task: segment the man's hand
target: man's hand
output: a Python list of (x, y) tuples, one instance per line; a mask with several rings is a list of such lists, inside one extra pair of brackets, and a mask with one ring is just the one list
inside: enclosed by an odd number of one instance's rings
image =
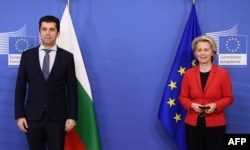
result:
[(28, 124), (27, 123), (26, 118), (18, 118), (17, 121), (17, 125), (18, 127), (21, 131), (26, 133), (28, 128)]
[(65, 131), (68, 132), (74, 128), (76, 124), (76, 121), (72, 119), (67, 119), (65, 125)]

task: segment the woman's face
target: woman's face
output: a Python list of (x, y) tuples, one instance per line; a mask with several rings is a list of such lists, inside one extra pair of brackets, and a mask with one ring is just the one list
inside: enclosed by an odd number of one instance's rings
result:
[(203, 42), (198, 42), (197, 45), (197, 47), (194, 53), (195, 57), (198, 59), (200, 65), (201, 64), (210, 64), (212, 61), (212, 56), (214, 56), (214, 53), (212, 49), (210, 44), (207, 42), (205, 42), (201, 41)]

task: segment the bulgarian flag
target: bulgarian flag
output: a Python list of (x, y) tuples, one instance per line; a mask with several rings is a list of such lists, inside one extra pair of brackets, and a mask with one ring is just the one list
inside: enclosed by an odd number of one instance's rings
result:
[(92, 96), (89, 82), (84, 63), (79, 46), (71, 18), (69, 13), (69, 9), (67, 5), (66, 6), (61, 20), (60, 27), (61, 25), (60, 31), (60, 35), (57, 40), (57, 44), (61, 47), (69, 51), (74, 54), (77, 81), (78, 89), (78, 119), (76, 127), (71, 131), (67, 133), (66, 137), (65, 146), (64, 150), (101, 150), (96, 122), (93, 104)]

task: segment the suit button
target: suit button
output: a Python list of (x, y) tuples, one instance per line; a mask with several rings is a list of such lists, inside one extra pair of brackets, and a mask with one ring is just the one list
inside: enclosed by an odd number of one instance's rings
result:
[(47, 111), (47, 105), (45, 103), (44, 107), (44, 111)]

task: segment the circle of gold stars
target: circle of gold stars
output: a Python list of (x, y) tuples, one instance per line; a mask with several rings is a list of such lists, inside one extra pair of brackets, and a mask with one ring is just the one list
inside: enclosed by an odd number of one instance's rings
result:
[[(234, 38), (230, 38), (227, 40), (225, 45), (227, 50), (230, 52), (237, 52), (240, 48), (240, 41), (236, 38), (232, 37)], [(233, 46), (229, 47), (229, 46), (231, 42), (235, 42), (236, 43), (236, 47), (234, 48), (230, 48)]]
[[(21, 53), (22, 52), (28, 49), (29, 48), (29, 44), (27, 40), (24, 38), (19, 38), (15, 43), (15, 47), (17, 51)], [(18, 45), (21, 43), (19, 42), (24, 42), (25, 46), (25, 48), (24, 49), (20, 49)]]

